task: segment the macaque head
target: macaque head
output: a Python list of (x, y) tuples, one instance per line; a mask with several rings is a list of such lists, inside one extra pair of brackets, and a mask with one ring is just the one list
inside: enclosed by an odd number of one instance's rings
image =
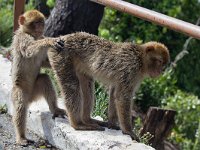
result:
[(24, 13), (24, 14), (20, 16), (18, 22), (23, 31), (35, 37), (35, 38), (39, 38), (43, 33), (44, 29), (45, 18), (43, 14), (40, 12), (36, 10), (31, 10)]
[(153, 78), (157, 77), (162, 73), (170, 59), (169, 52), (166, 46), (160, 43), (156, 42), (149, 42), (142, 45), (144, 47), (143, 60), (144, 73), (148, 76)]

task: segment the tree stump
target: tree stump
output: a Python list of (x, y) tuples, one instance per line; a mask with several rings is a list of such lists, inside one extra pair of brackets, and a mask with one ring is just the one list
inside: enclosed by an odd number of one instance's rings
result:
[(153, 135), (153, 137), (149, 142), (153, 145), (151, 146), (155, 148), (158, 150), (164, 150), (164, 141), (170, 133), (172, 128), (174, 125), (174, 119), (176, 112), (177, 111), (171, 110), (163, 109), (155, 107), (150, 107), (145, 118), (145, 120), (142, 128), (140, 134), (141, 136), (148, 132), (152, 135)]

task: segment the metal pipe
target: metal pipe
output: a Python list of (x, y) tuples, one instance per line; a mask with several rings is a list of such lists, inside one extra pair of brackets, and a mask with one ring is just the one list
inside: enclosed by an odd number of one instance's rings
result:
[(163, 26), (181, 33), (183, 33), (189, 36), (191, 36), (200, 40), (200, 27), (196, 25), (168, 16), (151, 10), (135, 5), (121, 0), (89, 0), (92, 1), (118, 10), (129, 14), (145, 20), (155, 23), (159, 25)]

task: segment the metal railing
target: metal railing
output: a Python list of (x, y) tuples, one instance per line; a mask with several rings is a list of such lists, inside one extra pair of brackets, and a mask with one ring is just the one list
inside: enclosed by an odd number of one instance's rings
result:
[(186, 34), (186, 35), (191, 36), (195, 38), (200, 39), (200, 27), (196, 25), (168, 16), (151, 10), (135, 5), (121, 0), (90, 0), (90, 1), (104, 5), (118, 10), (124, 12), (142, 19), (145, 20), (149, 21), (168, 28), (178, 32)]

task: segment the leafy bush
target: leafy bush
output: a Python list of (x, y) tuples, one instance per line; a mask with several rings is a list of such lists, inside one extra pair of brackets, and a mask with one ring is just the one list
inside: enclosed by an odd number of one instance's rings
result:
[(53, 8), (55, 4), (55, 0), (47, 0), (47, 5), (51, 8)]
[(99, 116), (103, 118), (105, 120), (107, 120), (107, 116), (108, 104), (108, 95), (104, 88), (99, 84), (96, 81), (95, 86), (95, 94), (96, 98), (95, 103), (93, 114), (93, 116)]
[(195, 96), (191, 94), (183, 92), (184, 91), (177, 90), (175, 95), (173, 96), (168, 97), (162, 101), (163, 105), (164, 108), (168, 108), (173, 109), (177, 111), (177, 114), (175, 120), (175, 127), (171, 136), (171, 140), (172, 139), (181, 145), (182, 149), (189, 150), (188, 148), (192, 149), (192, 147), (194, 144), (196, 138), (198, 138), (198, 137), (194, 135), (197, 135), (197, 132), (199, 124), (199, 119), (196, 118), (200, 116), (200, 101), (197, 96)]
[(178, 78), (178, 86), (182, 88), (180, 89), (184, 89), (183, 90), (191, 92), (199, 96), (200, 96), (200, 87), (199, 89), (200, 83), (200, 75), (199, 77), (200, 71), (200, 61), (199, 63), (200, 54), (199, 50), (200, 44), (199, 40), (192, 39), (187, 49), (187, 51), (190, 53), (184, 57), (178, 64), (178, 67), (175, 72)]
[(34, 9), (37, 4), (37, 1), (35, 0), (29, 0), (27, 4), (26, 2), (25, 8), (26, 12), (28, 10)]
[(134, 97), (135, 103), (143, 112), (146, 112), (150, 106), (161, 106), (162, 102), (162, 99), (166, 98), (172, 95), (173, 95), (177, 88), (176, 85), (176, 81), (177, 81), (174, 76), (172, 69), (168, 70), (162, 75), (159, 78), (155, 79), (150, 79), (150, 78), (143, 81), (139, 89), (136, 93), (136, 96)]
[(146, 112), (150, 105), (151, 106), (158, 106), (169, 109), (173, 109), (177, 111), (177, 114), (175, 120), (175, 126), (171, 135), (170, 138), (172, 141), (179, 144), (183, 150), (191, 150), (197, 148), (200, 143), (199, 138), (199, 121), (198, 117), (200, 116), (200, 101), (197, 96), (180, 90), (176, 85), (177, 83), (176, 77), (174, 75), (174, 71), (172, 70), (167, 70), (163, 75), (156, 79), (148, 79), (143, 82), (139, 90), (136, 95), (135, 100), (136, 105), (143, 111)]
[(4, 114), (8, 112), (8, 109), (5, 103), (4, 105), (0, 105), (0, 114)]
[(9, 45), (11, 43), (12, 37), (13, 20), (13, 0), (0, 0), (0, 9), (1, 7), (0, 12), (0, 46), (5, 46), (5, 47)]
[(199, 124), (198, 129), (196, 133), (196, 138), (193, 150), (199, 150), (200, 146), (200, 121), (199, 119)]

